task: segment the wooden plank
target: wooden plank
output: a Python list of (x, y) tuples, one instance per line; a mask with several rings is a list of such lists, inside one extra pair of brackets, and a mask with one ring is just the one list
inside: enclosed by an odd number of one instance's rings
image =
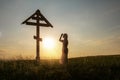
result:
[(33, 36), (33, 38), (37, 40), (42, 41), (42, 38), (36, 37), (38, 36)]
[(30, 25), (37, 26), (37, 25), (43, 27), (52, 27), (48, 24), (46, 24), (40, 23), (39, 24), (32, 22), (26, 22), (26, 25)]
[(34, 17), (31, 18), (34, 20), (39, 20), (44, 21), (44, 19), (43, 19), (39, 17), (40, 18)]
[(22, 24), (25, 24), (30, 18), (35, 17), (33, 16), (37, 14), (35, 13), (32, 15), (24, 21), (23, 20)]
[(43, 13), (39, 13), (39, 15), (40, 15), (43, 20), (44, 18), (44, 20), (49, 26), (53, 28), (52, 24), (41, 14)]

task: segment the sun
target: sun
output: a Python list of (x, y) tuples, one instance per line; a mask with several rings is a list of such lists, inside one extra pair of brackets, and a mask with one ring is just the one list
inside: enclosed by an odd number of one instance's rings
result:
[(42, 56), (43, 58), (48, 59), (58, 59), (60, 56), (59, 52), (60, 53), (61, 52), (61, 48), (59, 47), (58, 42), (55, 38), (50, 36), (47, 36), (43, 38), (42, 43), (41, 52), (43, 53)]
[(43, 39), (43, 44), (44, 48), (51, 49), (53, 49), (55, 46), (55, 42), (53, 38), (47, 37)]
[(49, 59), (58, 59), (60, 56), (59, 52), (60, 53), (61, 52), (61, 48), (58, 46), (58, 42), (55, 38), (50, 36), (47, 36), (43, 38), (42, 42), (41, 53), (43, 53), (42, 56), (42, 58)]

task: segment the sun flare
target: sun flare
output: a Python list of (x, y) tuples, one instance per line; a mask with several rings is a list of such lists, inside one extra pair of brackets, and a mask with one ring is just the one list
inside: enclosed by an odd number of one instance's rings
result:
[(43, 44), (44, 48), (51, 49), (53, 49), (55, 46), (55, 42), (53, 38), (48, 37), (43, 39)]
[(49, 36), (43, 38), (41, 50), (43, 54), (42, 53), (43, 58), (48, 59), (58, 59), (60, 56), (59, 52), (60, 54), (61, 52), (61, 47), (58, 46), (58, 43), (54, 37), (47, 37)]

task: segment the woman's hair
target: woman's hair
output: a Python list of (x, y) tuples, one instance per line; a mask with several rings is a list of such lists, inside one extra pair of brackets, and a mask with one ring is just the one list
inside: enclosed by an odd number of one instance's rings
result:
[(66, 32), (63, 36), (63, 38), (66, 38), (67, 40), (68, 36)]

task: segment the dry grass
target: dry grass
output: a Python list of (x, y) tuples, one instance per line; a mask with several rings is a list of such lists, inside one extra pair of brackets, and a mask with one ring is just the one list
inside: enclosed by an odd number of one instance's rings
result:
[(39, 64), (35, 62), (37, 61), (31, 60), (21, 60), (23, 59), (15, 60), (11, 60), (3, 61), (5, 60), (0, 60), (0, 80), (120, 80), (120, 56), (101, 56), (97, 57), (87, 57), (79, 58), (69, 59), (69, 61), (68, 65), (64, 66), (65, 65), (60, 65), (58, 60), (41, 60), (41, 63)]

